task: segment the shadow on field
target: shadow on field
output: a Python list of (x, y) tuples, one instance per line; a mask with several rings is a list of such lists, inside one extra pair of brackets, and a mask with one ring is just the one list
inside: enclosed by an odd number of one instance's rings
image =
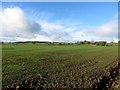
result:
[(110, 89), (114, 90), (114, 88), (118, 88), (119, 85), (117, 84), (116, 80), (118, 80), (120, 75), (120, 63), (119, 61), (118, 65), (110, 68), (109, 73), (110, 73), (109, 76), (102, 76), (102, 78), (99, 83), (98, 83), (92, 86), (94, 87), (91, 89), (96, 90), (112, 90)]

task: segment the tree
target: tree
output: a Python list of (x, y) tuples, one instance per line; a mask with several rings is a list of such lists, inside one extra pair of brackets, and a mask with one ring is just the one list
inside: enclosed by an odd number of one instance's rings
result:
[(94, 45), (101, 46), (106, 46), (107, 42), (103, 41), (98, 41), (100, 42), (95, 42)]

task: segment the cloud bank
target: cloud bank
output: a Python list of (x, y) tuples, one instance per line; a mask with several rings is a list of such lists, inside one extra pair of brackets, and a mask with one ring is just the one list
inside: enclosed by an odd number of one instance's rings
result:
[(26, 16), (25, 14), (20, 8), (16, 7), (12, 8), (8, 8), (4, 9), (1, 13), (0, 11), (0, 26), (2, 30), (2, 32), (0, 34), (3, 36), (1, 37), (3, 41), (24, 41), (28, 40), (31, 41), (29, 40), (40, 41), (49, 41), (62, 40), (68, 37), (68, 35), (65, 31), (64, 33), (62, 30), (59, 29), (63, 29), (62, 26), (58, 25), (54, 23), (50, 23), (43, 21), (39, 22), (39, 23), (35, 20), (28, 18), (27, 14)]
[(89, 27), (83, 29), (79, 31), (74, 32), (72, 35), (73, 36), (79, 37), (78, 38), (78, 40), (90, 40), (105, 41), (114, 41), (112, 40), (117, 41), (118, 41), (118, 21), (117, 20), (114, 20), (107, 22), (99, 26)]
[(60, 22), (50, 22), (43, 18), (38, 20), (31, 18), (23, 12), (23, 10), (17, 7), (13, 7), (15, 8), (7, 8), (1, 11), (0, 14), (0, 35), (3, 35), (1, 36), (0, 37), (1, 41), (73, 41), (90, 40), (104, 40), (109, 41), (114, 40), (118, 40), (118, 24), (117, 20), (108, 21), (102, 25), (89, 27), (79, 28), (81, 27), (80, 24), (79, 24), (75, 22), (69, 22), (65, 24), (63, 20), (63, 23), (60, 19)]

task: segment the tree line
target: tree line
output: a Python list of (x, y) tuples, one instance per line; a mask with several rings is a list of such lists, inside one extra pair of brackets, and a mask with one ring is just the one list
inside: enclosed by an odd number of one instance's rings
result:
[(72, 42), (49, 42), (48, 45), (90, 45), (103, 46), (109, 46), (118, 45), (118, 43), (113, 42), (109, 42), (109, 43), (105, 41), (94, 41), (96, 42), (92, 41), (90, 41), (84, 40), (86, 41), (82, 41)]
[[(109, 43), (105, 41), (89, 41), (85, 40), (83, 41), (69, 42), (54, 42), (40, 41), (31, 41), (17, 42), (8, 42), (6, 43), (18, 45), (19, 44), (35, 44), (39, 43), (51, 45), (90, 45), (103, 46), (109, 46), (120, 45), (120, 41), (118, 41), (118, 43), (113, 42), (109, 42)], [(3, 44), (5, 44), (5, 42), (0, 42)]]

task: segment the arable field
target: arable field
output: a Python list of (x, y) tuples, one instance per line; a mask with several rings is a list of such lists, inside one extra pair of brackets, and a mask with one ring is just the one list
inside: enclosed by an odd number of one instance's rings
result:
[(111, 76), (110, 69), (116, 67), (118, 62), (118, 46), (104, 46), (84, 45), (57, 45), (37, 44), (16, 44), (18, 45), (12, 44), (3, 44), (2, 47), (2, 72), (3, 74), (2, 79), (3, 88), (8, 87), (16, 87), (37, 88), (85, 88), (86, 90), (89, 88), (102, 88), (106, 86), (106, 83), (101, 84), (103, 80), (107, 78), (108, 78), (110, 74)]

